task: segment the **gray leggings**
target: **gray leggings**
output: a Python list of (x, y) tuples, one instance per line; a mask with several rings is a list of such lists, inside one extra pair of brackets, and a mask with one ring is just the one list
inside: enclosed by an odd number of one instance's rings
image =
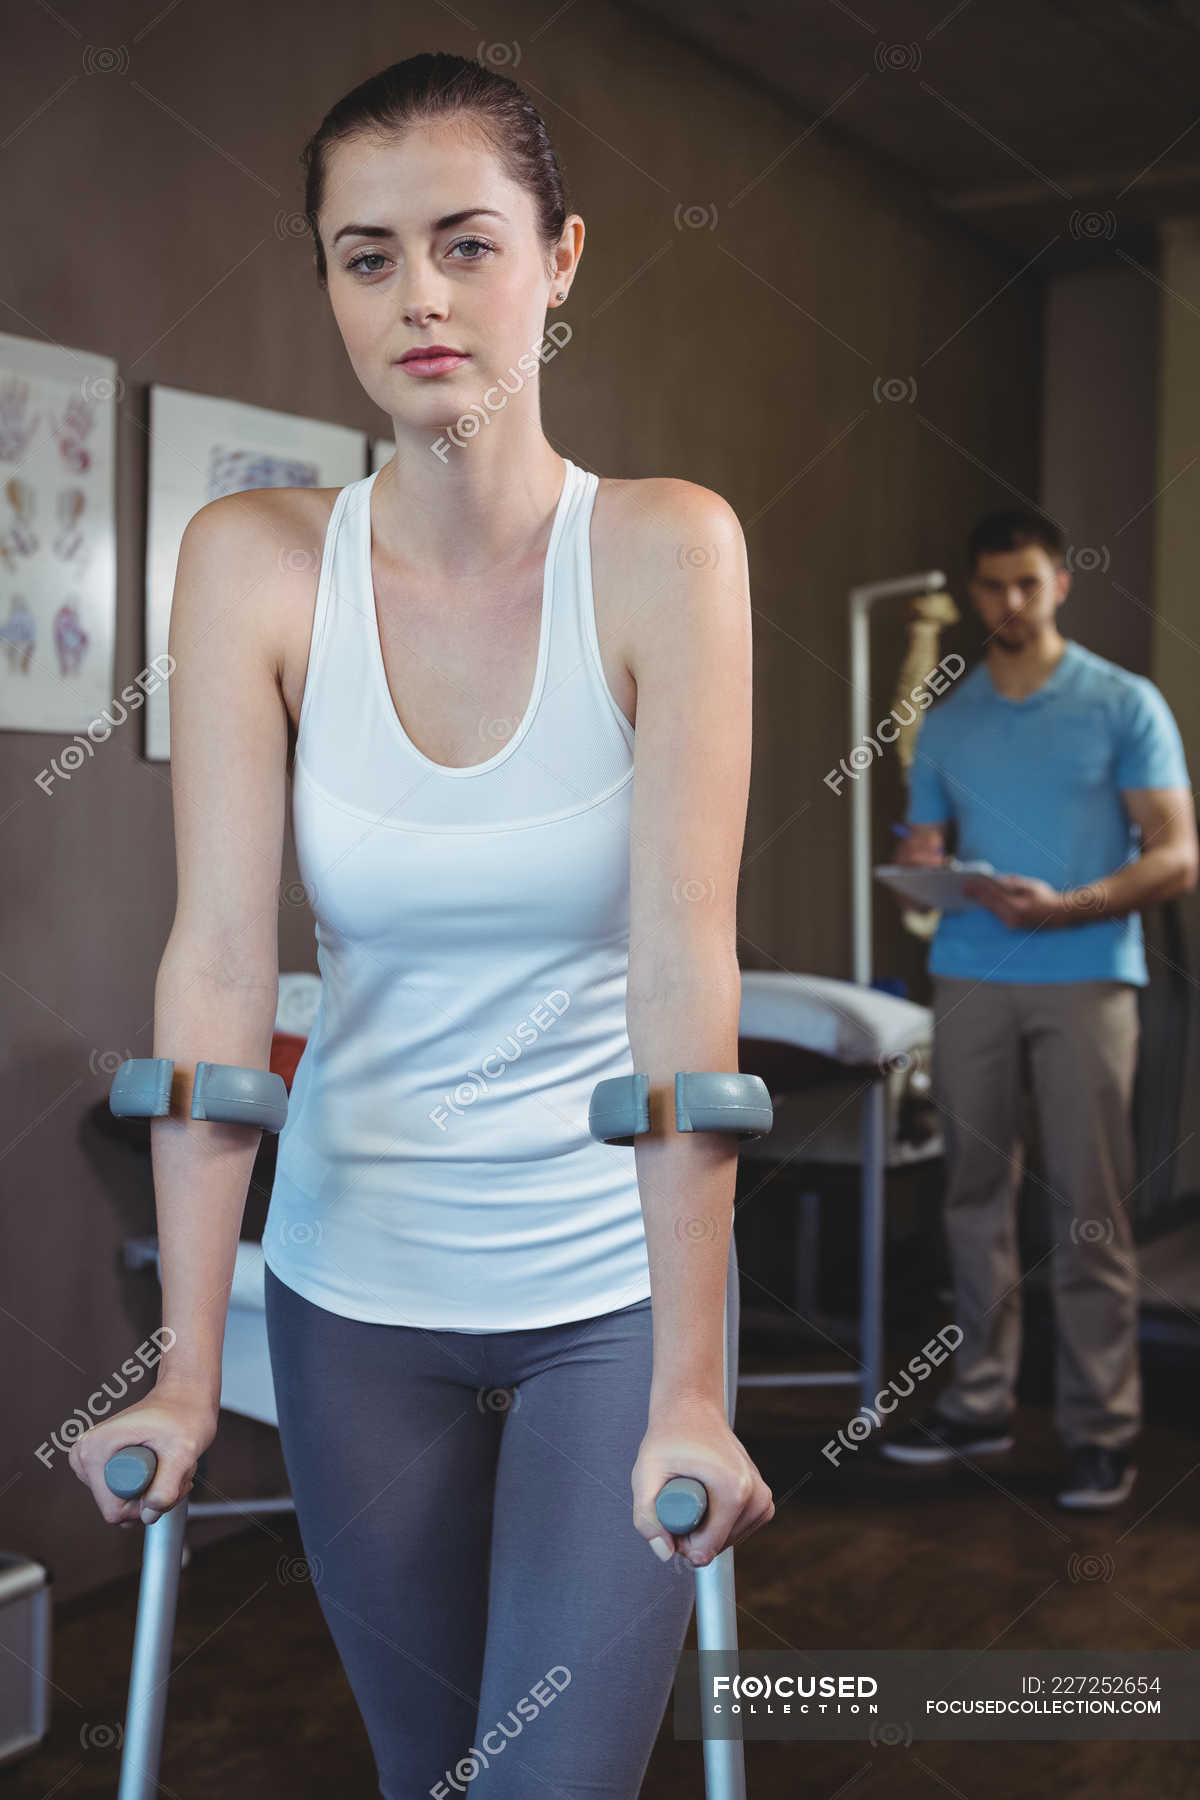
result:
[[(283, 1453), (315, 1590), (367, 1730), (384, 1800), (536, 1800), (635, 1800), (663, 1718), (694, 1602), (695, 1572), (680, 1556), (662, 1564), (633, 1526), (630, 1476), (646, 1426), (652, 1364), (651, 1301), (556, 1326), (476, 1334), (356, 1321), (314, 1305), (266, 1269), (266, 1318)], [(732, 1424), (736, 1393), (737, 1303), (727, 1322)]]

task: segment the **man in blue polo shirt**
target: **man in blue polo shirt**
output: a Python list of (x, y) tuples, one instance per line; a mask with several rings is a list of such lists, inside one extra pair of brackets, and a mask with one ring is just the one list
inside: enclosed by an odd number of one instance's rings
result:
[(1054, 1220), (1055, 1422), (1069, 1460), (1058, 1502), (1069, 1507), (1107, 1507), (1126, 1498), (1136, 1473), (1129, 1456), (1141, 1422), (1136, 1255), (1126, 1208), (1135, 1182), (1131, 1105), (1139, 1035), (1137, 990), (1149, 981), (1138, 909), (1196, 886), (1198, 861), (1195, 814), (1180, 733), (1155, 685), (1059, 635), (1055, 616), (1071, 585), (1060, 532), (1037, 513), (1007, 512), (981, 519), (968, 538), (969, 593), (988, 634), (987, 656), (926, 714), (916, 745), (901, 862), (941, 863), (947, 826), (955, 825), (958, 860), (986, 860), (998, 874), (967, 883), (968, 910), (941, 915), (928, 960), (934, 988), (934, 1090), (946, 1138), (945, 1217), (961, 1341), (948, 1384), (927, 1414), (880, 1446), (895, 1460), (926, 1463), (1009, 1448), (1022, 1332), (1015, 1204), (1021, 1183), (1020, 1100), (1027, 1063), (1043, 1154), (1042, 1183)]

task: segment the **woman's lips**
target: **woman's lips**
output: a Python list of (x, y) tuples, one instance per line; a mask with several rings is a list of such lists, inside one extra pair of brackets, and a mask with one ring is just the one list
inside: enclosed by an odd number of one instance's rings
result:
[(438, 376), (458, 367), (468, 359), (465, 353), (453, 353), (416, 356), (412, 356), (398, 364), (405, 372), (421, 377)]

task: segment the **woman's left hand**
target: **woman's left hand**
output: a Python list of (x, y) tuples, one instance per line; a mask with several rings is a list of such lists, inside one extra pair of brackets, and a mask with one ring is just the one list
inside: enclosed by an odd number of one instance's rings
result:
[[(699, 1568), (729, 1547), (735, 1546), (775, 1515), (772, 1493), (731, 1428), (721, 1405), (698, 1396), (676, 1401), (652, 1414), (631, 1475), (635, 1528), (650, 1541), (657, 1538)], [(702, 1524), (683, 1537), (669, 1532), (661, 1525), (654, 1510), (656, 1498), (667, 1481), (682, 1474), (702, 1482), (710, 1498)]]

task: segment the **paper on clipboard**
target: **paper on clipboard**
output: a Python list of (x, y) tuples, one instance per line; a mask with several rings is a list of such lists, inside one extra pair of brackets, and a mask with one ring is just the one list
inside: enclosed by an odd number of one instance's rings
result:
[(952, 859), (941, 866), (928, 866), (896, 864), (875, 866), (874, 875), (900, 896), (918, 906), (932, 908), (948, 913), (961, 912), (981, 903), (963, 896), (962, 883), (971, 876), (996, 874), (994, 867), (986, 861), (971, 861), (960, 863)]

